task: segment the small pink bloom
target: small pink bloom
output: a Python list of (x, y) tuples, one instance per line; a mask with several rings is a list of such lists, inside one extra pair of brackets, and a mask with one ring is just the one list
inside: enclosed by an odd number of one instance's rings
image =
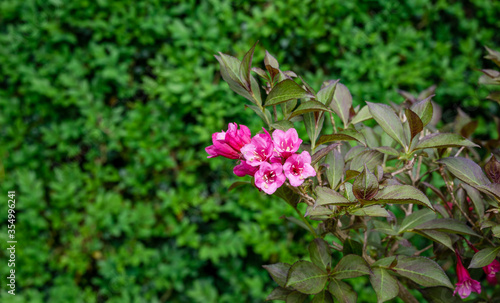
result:
[(247, 175), (254, 176), (255, 172), (260, 168), (248, 165), (246, 161), (241, 161), (241, 162), (239, 165), (235, 166), (233, 170), (234, 174), (240, 177), (243, 177)]
[(472, 292), (477, 292), (479, 295), (481, 292), (481, 286), (479, 282), (471, 278), (469, 272), (465, 269), (457, 252), (457, 266), (456, 268), (458, 279), (455, 290), (453, 294), (454, 296), (458, 292), (459, 296), (463, 299), (467, 298)]
[(299, 139), (297, 131), (292, 127), (285, 132), (281, 130), (275, 130), (273, 133), (273, 140), (275, 147), (276, 152), (285, 159), (289, 157), (297, 151), (302, 143), (302, 139)]
[(497, 284), (498, 282), (496, 275), (499, 271), (500, 273), (500, 262), (495, 259), (495, 260), (488, 265), (484, 267), (483, 268), (484, 272), (486, 273), (488, 282), (493, 285)]
[(228, 126), (228, 132), (221, 131), (223, 132), (214, 133), (212, 136), (213, 145), (209, 146), (205, 148), (206, 152), (210, 155), (206, 158), (211, 158), (221, 156), (232, 159), (242, 159), (241, 151), (241, 147), (250, 142), (250, 138), (251, 136), (250, 131), (245, 125), (241, 125), (239, 131), (237, 123), (230, 123)]
[(247, 144), (240, 149), (247, 163), (252, 166), (259, 166), (263, 163), (267, 161), (273, 154), (274, 146), (272, 139), (268, 132), (264, 128), (265, 134), (257, 134), (251, 139), (251, 143)]
[(287, 159), (283, 167), (285, 172), (286, 177), (290, 180), (290, 184), (296, 187), (302, 185), (302, 184), (306, 178), (315, 176), (316, 172), (310, 164), (311, 160), (310, 154), (306, 151), (304, 151), (300, 154), (294, 154)]
[(286, 178), (283, 174), (283, 168), (281, 164), (277, 163), (271, 164), (267, 162), (263, 162), (260, 166), (259, 170), (255, 174), (255, 183), (256, 187), (260, 188), (265, 192), (270, 195), (274, 193), (280, 186), (282, 186), (286, 179)]

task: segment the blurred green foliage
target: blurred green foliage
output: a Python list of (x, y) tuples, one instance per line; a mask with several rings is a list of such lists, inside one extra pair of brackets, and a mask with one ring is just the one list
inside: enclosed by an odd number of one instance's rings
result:
[[(240, 57), (258, 39), (255, 62), (263, 60), (263, 48), (271, 51), (285, 68), (295, 70), (316, 88), (327, 78), (341, 78), (353, 94), (355, 101), (400, 101), (395, 88), (416, 92), (434, 84), (438, 85), (435, 101), (446, 106), (462, 102), (467, 106), (480, 107), (475, 68), (488, 66), (481, 61), (483, 44), (498, 49), (500, 2), (486, 0), (464, 1), (329, 1), (237, 2), (220, 0), (200, 1), (73, 1), (5, 0), (0, 2), (0, 103), (2, 191), (17, 189), (17, 296), (6, 299), (5, 283), (1, 284), (0, 300), (7, 302), (261, 302), (274, 286), (261, 265), (279, 261), (292, 262), (306, 254), (308, 239), (303, 230), (279, 217), (295, 215), (285, 203), (268, 197), (249, 187), (226, 192), (233, 179), (231, 162), (221, 158), (206, 161), (205, 146), (211, 144), (211, 133), (226, 128), (228, 122), (246, 123), (255, 134), (262, 125), (252, 112), (243, 110), (244, 99), (232, 93), (220, 77), (214, 54), (221, 51)], [(0, 276), (6, 276), (8, 267), (1, 265)], [(6, 226), (1, 226), (2, 239), (7, 235)], [(1, 203), (1, 213), (6, 215), (6, 203)]]

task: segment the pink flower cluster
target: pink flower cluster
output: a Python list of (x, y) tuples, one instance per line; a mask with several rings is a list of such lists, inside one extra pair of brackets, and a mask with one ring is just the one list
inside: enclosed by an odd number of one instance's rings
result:
[(239, 129), (237, 123), (230, 123), (226, 132), (223, 131), (212, 135), (213, 145), (206, 147), (205, 151), (209, 154), (208, 158), (220, 156), (232, 159), (238, 159), (242, 162), (236, 166), (233, 171), (236, 175), (241, 177), (249, 175), (254, 177), (256, 186), (268, 194), (273, 194), (285, 181), (287, 177), (291, 185), (296, 187), (301, 185), (306, 178), (315, 176), (316, 172), (311, 165), (311, 156), (306, 150), (300, 154), (296, 154), (302, 142), (294, 128), (285, 131), (279, 130), (275, 130), (271, 136), (264, 128), (264, 134), (257, 134), (252, 139), (250, 130), (245, 125), (240, 125)]

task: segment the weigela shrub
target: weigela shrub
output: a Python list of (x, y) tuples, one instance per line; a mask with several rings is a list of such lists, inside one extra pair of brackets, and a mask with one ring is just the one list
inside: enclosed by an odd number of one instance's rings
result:
[[(235, 160), (234, 172), (238, 177), (251, 176), (253, 186), (267, 194), (279, 196), (299, 213), (298, 203), (308, 204), (300, 225), (309, 230), (315, 238), (309, 247), (310, 259), (298, 261), (294, 264), (280, 263), (264, 266), (278, 286), (266, 299), (301, 303), (313, 295), (312, 302), (355, 302), (358, 296), (345, 280), (368, 275), (379, 303), (398, 297), (407, 302), (417, 302), (416, 296), (435, 302), (452, 302), (467, 298), (473, 293), (479, 301), (493, 302), (500, 297), (498, 288), (500, 264), (496, 259), (500, 234), (498, 203), (500, 199), (500, 164), (493, 155), (498, 152), (498, 142), (473, 140), (472, 135), (478, 125), (462, 112), (454, 122), (445, 124), (440, 121), (440, 112), (432, 101), (434, 86), (415, 97), (401, 90), (405, 102), (390, 105), (368, 102), (363, 106), (353, 107), (353, 100), (348, 88), (337, 80), (327, 80), (317, 92), (292, 71), (282, 71), (276, 59), (266, 52), (264, 63), (266, 70), (251, 65), (255, 46), (240, 60), (222, 53), (218, 57), (222, 76), (232, 90), (252, 102), (249, 106), (265, 123), (263, 131), (253, 136), (247, 126), (230, 123), (227, 130), (212, 135), (213, 144), (206, 148), (209, 158), (220, 156)], [(500, 74), (493, 70), (482, 70), (481, 84), (498, 85)], [(488, 49), (488, 58), (500, 65), (500, 53)], [(304, 125), (309, 139), (299, 138), (298, 125)], [(332, 261), (332, 250), (338, 251), (341, 258)], [(452, 275), (452, 264), (456, 264), (456, 271), (451, 281), (447, 273)], [(487, 97), (497, 101), (497, 91)], [(481, 154), (477, 148), (482, 146), (487, 153)], [(263, 90), (254, 75), (260, 78)]]

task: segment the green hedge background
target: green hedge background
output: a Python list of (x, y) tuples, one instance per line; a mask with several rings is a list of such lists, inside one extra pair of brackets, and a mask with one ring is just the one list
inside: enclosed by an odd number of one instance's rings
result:
[[(206, 159), (204, 147), (211, 144), (211, 133), (226, 128), (229, 122), (248, 124), (254, 134), (264, 125), (249, 111), (242, 110), (246, 100), (231, 92), (220, 76), (214, 54), (221, 51), (241, 58), (256, 40), (260, 40), (254, 60), (262, 62), (265, 48), (277, 57), (284, 69), (293, 69), (318, 89), (323, 80), (342, 78), (356, 101), (401, 102), (397, 88), (415, 93), (437, 83), (436, 101), (449, 111), (460, 105), (479, 118), (486, 112), (498, 114), (498, 108), (483, 102), (474, 68), (488, 67), (482, 45), (498, 48), (500, 39), (500, 2), (491, 0), (457, 1), (438, 0), (376, 1), (236, 1), (214, 0), (207, 1), (5, 0), (0, 2), (0, 96), (1, 214), (3, 223), (7, 219), (6, 192), (13, 189), (17, 190), (16, 253), (17, 296), (7, 295), (5, 281), (1, 283), (0, 302), (261, 302), (275, 285), (260, 265), (281, 261), (292, 262), (306, 255), (307, 233), (281, 217), (297, 215), (284, 203), (246, 187), (227, 193), (227, 189), (236, 178), (232, 173), (233, 162), (226, 159)], [(364, 290), (364, 283), (354, 285), (362, 302), (372, 302), (372, 289)], [(7, 277), (6, 250), (1, 249), (0, 277)], [(487, 134), (488, 125), (483, 118), (479, 131)], [(0, 234), (6, 239), (6, 224), (2, 224)]]

